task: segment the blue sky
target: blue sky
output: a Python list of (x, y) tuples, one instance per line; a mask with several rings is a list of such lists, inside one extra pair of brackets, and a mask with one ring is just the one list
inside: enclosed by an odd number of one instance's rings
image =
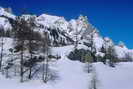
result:
[(20, 15), (22, 12), (24, 7), (29, 13), (33, 13), (39, 15), (43, 13), (47, 13), (49, 14), (63, 16), (68, 20), (72, 18), (76, 18), (81, 14), (88, 16), (89, 20), (93, 25), (99, 29), (101, 34), (104, 36), (108, 36), (113, 39), (116, 43), (120, 41), (123, 41), (129, 48), (133, 48), (133, 39), (132, 41), (133, 35), (133, 0), (0, 0), (0, 6), (7, 7), (12, 7), (15, 14)]

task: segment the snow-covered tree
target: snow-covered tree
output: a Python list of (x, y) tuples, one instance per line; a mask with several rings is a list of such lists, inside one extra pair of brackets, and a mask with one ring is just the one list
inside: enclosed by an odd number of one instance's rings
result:
[(28, 19), (27, 22), (27, 29), (24, 30), (28, 30), (27, 33), (27, 39), (28, 41), (27, 46), (29, 47), (27, 47), (30, 54), (29, 63), (29, 79), (31, 79), (32, 66), (33, 67), (35, 63), (35, 60), (34, 62), (35, 59), (33, 61), (34, 51), (37, 46), (36, 39), (34, 33), (35, 33), (34, 30), (36, 26), (35, 22), (35, 18), (33, 17), (32, 17)]
[(44, 32), (44, 34), (42, 38), (42, 51), (45, 56), (43, 62), (43, 68), (42, 79), (44, 83), (47, 83), (48, 79), (49, 63), (49, 59), (48, 54), (49, 56), (50, 51), (48, 43), (49, 43), (48, 40), (49, 42), (48, 33), (46, 32)]
[(16, 45), (15, 46), (16, 52), (20, 52), (20, 78), (21, 76), (20, 82), (23, 82), (24, 66), (23, 63), (24, 65), (24, 54), (25, 46), (26, 34), (25, 34), (27, 30), (24, 29), (27, 29), (26, 25), (27, 25), (26, 21), (23, 19), (19, 17), (17, 17), (16, 23), (17, 23), (14, 29), (15, 29), (15, 34), (16, 32), (15, 36), (16, 34), (16, 38), (15, 42), (16, 40)]

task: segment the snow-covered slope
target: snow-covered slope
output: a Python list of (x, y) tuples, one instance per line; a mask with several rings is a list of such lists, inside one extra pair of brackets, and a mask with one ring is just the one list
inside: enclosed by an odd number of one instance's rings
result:
[(133, 58), (133, 50), (128, 49), (127, 47), (115, 46), (115, 49), (118, 57), (120, 58), (127, 59), (125, 58), (130, 57), (132, 60)]
[(4, 16), (14, 19), (16, 18), (16, 16), (6, 11), (5, 10), (4, 8), (0, 7), (0, 16)]
[(58, 28), (63, 31), (67, 31), (68, 22), (62, 17), (55, 16), (44, 14), (41, 15), (36, 18), (37, 22), (48, 28), (54, 28), (52, 29)]
[[(58, 61), (57, 61), (55, 65), (53, 65), (57, 67), (55, 68), (54, 66), (54, 70), (56, 69), (58, 77), (58, 79), (57, 80), (53, 82), (54, 81), (50, 81), (46, 84), (45, 84), (40, 81), (34, 80), (27, 82), (21, 83), (20, 84), (19, 79), (6, 79), (2, 76), (0, 74), (0, 88), (3, 89), (88, 89), (89, 76), (87, 72), (84, 71), (85, 64), (81, 63), (77, 61), (77, 62), (69, 60), (70, 59), (62, 59)], [(8, 83), (8, 87), (7, 85)]]
[(11, 30), (12, 28), (11, 24), (8, 19), (9, 18), (14, 19), (15, 21), (16, 16), (6, 11), (4, 8), (0, 7), (0, 28), (2, 28), (4, 30)]
[[(61, 56), (61, 59), (53, 62), (54, 63), (50, 63), (50, 66), (51, 70), (57, 71), (56, 72), (56, 74), (54, 75), (56, 78), (55, 82), (54, 80), (49, 81), (47, 84), (42, 83), (41, 81), (36, 79), (28, 82), (21, 83), (20, 84), (19, 79), (18, 77), (11, 79), (13, 78), (7, 79), (2, 75), (0, 73), (0, 88), (5, 89), (88, 89), (88, 82), (90, 81), (90, 77), (88, 73), (86, 72), (88, 71), (84, 71), (86, 64), (82, 63), (78, 61), (73, 61), (69, 60), (66, 56), (71, 50), (73, 48), (72, 44), (71, 46), (59, 47), (53, 47), (52, 50), (53, 53), (51, 53), (55, 55), (57, 54)], [(5, 45), (4, 47), (6, 47), (8, 51), (10, 45), (11, 47), (12, 45), (11, 39), (8, 39), (9, 42), (10, 40), (10, 42), (9, 46)], [(82, 46), (80, 46), (80, 48), (85, 48)], [(8, 82), (8, 87), (7, 85)], [(6, 53), (8, 53), (7, 51)]]
[(133, 81), (133, 76), (132, 78), (133, 73), (132, 68), (133, 70), (133, 64), (132, 62), (128, 62), (126, 63), (122, 63), (116, 64), (118, 65), (114, 68), (112, 68), (108, 66), (101, 63), (95, 63), (94, 66), (96, 71), (97, 79), (97, 85), (98, 89), (133, 89), (133, 83), (132, 85)]
[(11, 30), (12, 28), (12, 27), (9, 21), (8, 20), (8, 19), (1, 17), (0, 18), (0, 28), (4, 29), (6, 31), (7, 30)]

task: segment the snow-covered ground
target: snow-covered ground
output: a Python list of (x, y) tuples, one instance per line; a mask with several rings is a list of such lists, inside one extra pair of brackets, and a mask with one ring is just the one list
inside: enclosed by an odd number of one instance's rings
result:
[[(57, 47), (50, 48), (52, 49), (50, 50), (53, 55), (58, 55), (62, 57), (68, 56), (69, 53), (74, 50), (74, 45), (67, 45), (69, 46)], [(85, 49), (85, 50), (89, 49), (87, 46), (80, 44), (77, 46), (77, 49)]]
[(82, 63), (77, 61), (72, 61), (66, 58), (67, 59), (62, 59), (56, 62), (56, 68), (58, 72), (57, 72), (58, 74), (57, 75), (59, 76), (57, 81), (53, 82), (51, 81), (46, 84), (45, 84), (38, 80), (32, 80), (28, 82), (20, 83), (18, 79), (5, 79), (4, 76), (0, 76), (0, 88), (3, 89), (60, 89), (58, 88), (63, 89), (88, 89), (88, 84), (89, 78), (88, 73), (84, 71), (85, 64)]
[[(122, 60), (124, 60), (123, 59), (128, 61), (133, 59), (133, 50), (129, 49), (123, 44), (115, 45), (115, 44), (110, 38), (106, 37), (102, 37), (99, 33), (98, 29), (91, 25), (91, 23), (86, 22), (86, 17), (80, 15), (78, 19), (73, 19), (69, 21), (65, 20), (65, 18), (64, 17), (54, 16), (46, 14), (43, 14), (39, 16), (34, 16), (36, 20), (35, 21), (37, 25), (41, 25), (41, 28), (39, 28), (33, 29), (41, 34), (46, 31), (48, 33), (52, 45), (52, 43), (56, 40), (58, 44), (64, 43), (68, 46), (58, 47), (51, 47), (50, 50), (52, 55), (57, 56), (61, 56), (61, 60), (56, 60), (50, 61), (50, 69), (55, 72), (55, 75), (56, 79), (54, 80), (48, 81), (48, 83), (47, 84), (43, 83), (40, 79), (36, 78), (34, 78), (30, 81), (25, 81), (24, 83), (20, 83), (20, 77), (5, 78), (5, 75), (1, 75), (1, 71), (0, 74), (0, 89), (95, 89), (90, 87), (94, 85), (92, 85), (92, 81), (93, 77), (97, 77), (97, 81), (96, 83), (97, 89), (133, 89), (133, 64), (132, 62), (122, 63), (118, 63), (115, 68), (112, 68), (108, 66), (101, 63), (94, 63), (93, 66), (94, 67), (92, 72), (88, 74), (85, 68), (87, 68), (85, 63), (82, 63), (78, 61), (72, 61), (67, 58), (67, 56), (73, 49), (74, 51), (74, 45), (68, 45), (73, 43), (72, 41), (76, 39), (78, 39), (79, 43), (80, 43), (77, 48), (80, 49), (85, 49), (89, 50), (89, 47), (85, 46), (85, 42), (87, 46), (88, 45), (89, 45), (92, 38), (92, 40), (94, 44), (94, 46), (96, 50), (96, 55), (102, 57), (106, 54), (104, 52), (100, 52), (103, 46), (105, 50), (109, 47), (114, 47), (115, 53), (116, 51), (116, 56)], [(3, 53), (3, 62), (2, 60), (3, 69), (6, 65), (8, 61), (12, 59), (11, 57), (14, 57), (14, 59), (18, 59), (17, 53), (11, 53), (11, 49), (15, 44), (12, 38), (4, 38)], [(0, 26), (4, 31), (10, 30), (13, 28), (11, 22), (11, 18), (15, 20), (16, 16), (9, 12), (4, 9), (4, 8), (0, 7)], [(22, 15), (21, 17), (27, 20), (28, 20), (28, 18), (32, 17), (32, 15)], [(37, 76), (42, 74), (41, 67), (39, 64), (39, 72), (35, 75)], [(58, 39), (53, 39), (56, 37), (51, 34), (55, 32), (59, 36)], [(20, 63), (19, 61), (21, 60), (14, 60), (18, 67)], [(24, 53), (25, 55), (29, 55), (26, 50)], [(39, 53), (42, 54), (40, 52), (35, 55), (39, 56), (38, 55)], [(91, 38), (90, 32), (93, 36)], [(10, 74), (12, 74), (11, 71)], [(1, 37), (0, 40), (1, 42)]]
[(133, 64), (132, 62), (128, 62), (126, 63), (120, 63), (115, 67), (117, 68), (112, 68), (105, 65), (101, 63), (98, 63), (94, 64), (96, 70), (96, 74), (98, 79), (96, 80), (98, 80), (97, 85), (98, 85), (98, 89), (133, 89), (133, 70), (132, 72), (133, 68)]
[[(5, 76), (4, 76), (0, 74), (0, 89), (88, 89), (88, 84), (91, 78), (88, 77), (90, 77), (86, 70), (85, 69), (86, 64), (82, 63), (78, 61), (72, 61), (68, 59), (67, 59), (66, 55), (72, 50), (73, 50), (73, 46), (71, 44), (70, 46), (60, 47), (56, 47), (51, 49), (52, 53), (56, 55), (57, 54), (61, 56), (61, 59), (56, 61), (54, 61), (53, 66), (52, 64), (51, 69), (55, 70), (56, 71), (56, 75), (57, 77), (53, 82), (52, 80), (50, 81), (46, 84), (44, 83), (40, 80), (32, 79), (34, 80), (23, 82), (25, 83), (20, 83), (20, 79), (19, 77), (13, 78), (15, 77), (6, 79)], [(85, 47), (81, 45), (80, 47), (79, 45), (79, 48), (83, 48)], [(7, 45), (6, 47), (8, 48)]]
[(89, 79), (88, 73), (84, 71), (85, 64), (82, 63), (77, 61), (72, 61), (66, 58), (67, 59), (62, 59), (58, 61), (57, 60), (56, 67), (58, 75), (59, 76), (57, 80), (53, 82), (51, 81), (50, 81), (46, 84), (45, 85), (42, 81), (38, 80), (32, 80), (27, 82), (21, 83), (20, 84), (19, 79), (5, 79), (4, 76), (0, 76), (0, 89), (88, 89), (88, 84), (90, 77)]
[[(87, 71), (85, 71), (86, 65), (85, 63), (82, 63), (78, 61), (73, 61), (69, 60), (66, 56), (74, 49), (74, 46), (72, 45), (67, 45), (69, 46), (59, 47), (53, 47), (51, 48), (51, 52), (53, 55), (57, 55), (61, 56), (61, 59), (59, 60), (53, 61), (50, 68), (55, 71), (56, 71), (56, 77), (58, 77), (54, 80), (49, 81), (47, 84), (43, 83), (39, 78), (38, 80), (34, 79), (30, 81), (27, 81), (23, 83), (20, 83), (20, 78), (18, 77), (14, 77), (6, 79), (5, 76), (4, 76), (0, 74), (0, 89), (90, 89), (91, 84), (92, 76), (93, 73), (87, 73)], [(118, 63), (115, 68), (112, 68), (99, 62), (98, 63), (94, 63), (93, 66), (95, 70), (96, 76), (98, 81), (97, 82), (97, 88), (100, 89), (133, 89), (133, 68), (133, 64), (132, 62), (128, 62)], [(13, 43), (12, 39), (8, 38), (4, 38), (4, 53), (9, 53), (9, 49), (12, 48), (12, 43)], [(86, 49), (88, 48), (84, 45), (81, 44), (77, 46), (79, 49), (84, 48), (82, 49)], [(4, 59), (3, 61), (5, 61)], [(6, 57), (5, 58), (6, 60)]]

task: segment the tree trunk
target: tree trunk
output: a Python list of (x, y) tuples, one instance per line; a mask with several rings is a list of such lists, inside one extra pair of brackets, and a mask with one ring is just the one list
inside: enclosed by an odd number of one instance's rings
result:
[[(33, 61), (33, 58), (32, 55), (33, 57), (32, 53), (31, 40), (29, 41), (30, 51), (30, 60)], [(33, 64), (30, 64), (29, 73), (29, 79), (31, 79), (32, 67)], [(32, 61), (31, 63), (33, 63)]]
[(24, 42), (23, 40), (21, 45), (22, 45), (21, 55), (20, 68), (20, 75), (21, 79), (20, 82), (23, 82), (23, 61), (24, 63), (23, 56), (23, 50)]
[(9, 78), (8, 71), (8, 69), (6, 69), (6, 78)]
[(0, 39), (2, 39), (1, 42), (2, 40), (1, 48), (0, 61), (0, 71), (2, 69), (2, 65), (3, 57), (3, 47), (4, 43), (3, 42), (3, 37)]
[[(45, 77), (44, 82), (47, 83), (48, 73), (48, 57), (46, 58), (45, 71)], [(47, 56), (48, 56), (48, 55), (47, 54)]]
[[(46, 49), (44, 54), (44, 56), (46, 52), (46, 57), (43, 63), (43, 82), (46, 83), (47, 83), (48, 79), (48, 57), (49, 53), (48, 42), (48, 36), (46, 32), (45, 35), (45, 39), (43, 43), (44, 45), (42, 46), (46, 48), (43, 49)], [(45, 74), (45, 78), (44, 76)]]
[(45, 57), (43, 61), (43, 66), (41, 67), (43, 67), (42, 71), (43, 69), (42, 78), (43, 82), (45, 83), (45, 77), (44, 79), (45, 71)]

